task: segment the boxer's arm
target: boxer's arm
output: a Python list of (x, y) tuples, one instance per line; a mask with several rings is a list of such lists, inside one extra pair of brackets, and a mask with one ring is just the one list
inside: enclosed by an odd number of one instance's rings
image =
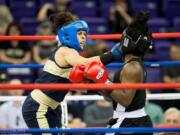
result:
[(100, 60), (99, 56), (95, 56), (90, 58), (86, 58), (81, 56), (77, 53), (73, 53), (72, 51), (72, 53), (68, 53), (65, 57), (65, 59), (67, 62), (68, 63), (71, 65), (80, 64), (85, 64), (85, 65), (93, 61), (101, 62), (100, 61)]
[(76, 50), (66, 47), (62, 47), (56, 52), (55, 59), (58, 64), (61, 64), (60, 58), (63, 59), (64, 59), (64, 61), (68, 64), (73, 66), (77, 64), (82, 64), (86, 65), (88, 63), (92, 61), (99, 61), (100, 63), (100, 59), (99, 56), (91, 57), (92, 58), (87, 58), (83, 57), (80, 55), (79, 54)]
[(79, 54), (76, 50), (66, 47), (62, 47), (56, 52), (55, 56), (56, 64), (57, 62), (60, 66), (61, 65), (61, 61), (58, 59), (62, 58), (65, 60), (67, 64), (72, 65), (72, 66), (78, 64), (85, 64), (85, 65), (93, 61), (101, 62), (105, 65), (110, 63), (116, 60), (115, 59), (114, 57), (116, 57), (116, 59), (121, 59), (117, 57), (121, 57), (119, 49), (118, 49), (120, 45), (118, 44), (114, 46), (112, 50), (103, 54), (99, 56), (96, 56), (88, 58), (83, 57), (80, 55)]
[[(126, 66), (122, 69), (119, 82), (126, 84), (124, 83), (142, 83), (143, 81), (143, 72), (142, 67), (138, 64), (140, 63), (135, 62), (131, 62), (131, 63), (126, 64)], [(110, 96), (112, 99), (126, 107), (130, 105), (133, 99), (136, 92), (136, 90), (131, 89), (127, 89), (119, 90), (115, 89), (111, 92)]]
[[(102, 90), (98, 92), (102, 95), (110, 98), (110, 95), (112, 90)], [(113, 83), (113, 74), (110, 74), (108, 75), (109, 83)]]

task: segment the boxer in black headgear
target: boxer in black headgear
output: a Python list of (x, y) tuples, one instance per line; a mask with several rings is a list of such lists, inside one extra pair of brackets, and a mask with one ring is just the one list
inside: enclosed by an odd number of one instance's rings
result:
[(121, 51), (124, 58), (126, 54), (132, 54), (136, 56), (143, 58), (145, 53), (147, 52), (147, 50), (151, 48), (152, 41), (152, 37), (150, 32), (148, 31), (148, 27), (147, 22), (149, 18), (149, 14), (144, 12), (140, 12), (135, 19), (135, 21), (131, 24), (130, 25), (127, 29), (125, 29), (122, 35), (122, 37), (120, 41), (121, 47)]
[[(146, 79), (146, 71), (143, 62), (143, 57), (150, 47), (152, 43), (152, 39), (151, 35), (148, 30), (148, 26), (147, 22), (149, 18), (149, 13), (140, 12), (137, 16), (132, 24), (127, 27), (124, 31), (119, 45), (116, 45), (116, 50), (121, 52), (122, 57), (124, 62), (124, 66), (115, 73), (113, 81), (115, 83), (144, 83)], [(108, 124), (110, 128), (131, 127), (152, 127), (152, 123), (150, 118), (145, 112), (144, 108), (146, 100), (146, 92), (144, 88), (144, 90), (132, 89), (123, 89), (119, 90), (115, 89), (111, 91), (100, 91), (100, 93), (112, 99), (113, 103), (114, 112), (113, 117)], [(84, 73), (81, 72), (82, 77), (83, 77), (97, 83), (110, 83), (107, 73), (103, 65), (96, 62), (97, 63), (93, 62), (88, 64), (83, 68), (85, 68)], [(76, 79), (77, 72), (76, 68), (72, 68), (75, 69), (71, 71), (72, 79), (71, 77), (72, 82), (74, 78)], [(120, 135), (118, 132), (116, 135)], [(153, 135), (150, 132), (149, 135)], [(111, 133), (113, 135), (116, 133)]]
[[(143, 63), (143, 59), (146, 52), (151, 48), (152, 40), (151, 34), (148, 29), (148, 25), (147, 22), (149, 18), (149, 14), (144, 12), (140, 12), (135, 19), (133, 23), (128, 26), (124, 31), (121, 38), (120, 43), (121, 45), (119, 49), (120, 49), (123, 59), (125, 63), (123, 67), (115, 73), (113, 81), (115, 83), (141, 83), (145, 82), (146, 78), (146, 71)], [(152, 127), (152, 123), (150, 117), (145, 113), (144, 109), (146, 97), (146, 91), (144, 90), (127, 90), (123, 89), (125, 90), (114, 90), (110, 93), (110, 97), (113, 99), (114, 107), (114, 112), (113, 119), (110, 120), (109, 125), (109, 126), (113, 128), (122, 127)]]
[[(122, 37), (120, 41), (120, 49), (124, 63), (125, 63), (124, 66), (115, 73), (113, 80), (114, 83), (144, 83), (146, 79), (146, 71), (143, 63), (143, 59), (145, 54), (151, 47), (152, 42), (152, 38), (151, 34), (148, 29), (148, 25), (147, 22), (149, 18), (149, 14), (144, 12), (140, 12), (135, 19), (133, 23), (128, 26), (124, 31), (122, 35)], [(113, 117), (109, 122), (109, 127), (113, 128), (126, 127), (152, 127), (152, 122), (149, 116), (145, 113), (144, 108), (146, 100), (146, 91), (144, 90), (129, 90), (125, 89), (123, 90), (114, 90), (108, 93), (109, 94), (106, 93), (113, 101), (114, 112)], [(151, 135), (151, 133), (148, 134)]]

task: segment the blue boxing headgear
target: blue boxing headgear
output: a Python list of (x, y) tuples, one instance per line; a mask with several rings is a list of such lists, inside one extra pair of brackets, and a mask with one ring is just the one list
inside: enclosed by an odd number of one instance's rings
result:
[(86, 31), (87, 34), (89, 30), (87, 23), (85, 21), (79, 20), (77, 21), (75, 21), (69, 24), (64, 26), (58, 30), (58, 36), (57, 34), (58, 39), (61, 43), (63, 45), (67, 46), (71, 48), (73, 48), (78, 51), (82, 51), (83, 49), (79, 43), (78, 40), (77, 36), (77, 32), (80, 30), (82, 30)]

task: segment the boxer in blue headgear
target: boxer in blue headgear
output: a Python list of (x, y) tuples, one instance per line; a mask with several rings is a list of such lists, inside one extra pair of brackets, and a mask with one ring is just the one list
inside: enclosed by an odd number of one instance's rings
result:
[(58, 30), (58, 35), (57, 35), (59, 40), (61, 44), (69, 47), (72, 48), (76, 49), (78, 51), (82, 51), (83, 49), (83, 48), (80, 44), (77, 37), (77, 32), (81, 30), (85, 31), (86, 33), (87, 34), (89, 30), (88, 26), (86, 22), (81, 20), (77, 20), (79, 21), (76, 21), (64, 26)]
[[(113, 52), (109, 53), (102, 56), (96, 56), (88, 58), (82, 57), (79, 53), (80, 50), (82, 50), (83, 46), (86, 45), (88, 26), (85, 22), (80, 20), (69, 12), (61, 12), (56, 14), (51, 18), (53, 31), (58, 34), (58, 38), (61, 43), (62, 44), (55, 49), (47, 60), (44, 66), (43, 70), (40, 75), (36, 80), (36, 83), (70, 83), (69, 77), (70, 71), (74, 65), (78, 65), (85, 64), (85, 65), (93, 61), (102, 62), (106, 61), (106, 65), (112, 60)], [(56, 91), (49, 89), (45, 91), (38, 89), (34, 89), (31, 93), (26, 99), (23, 105), (22, 112), (23, 110), (23, 116), (26, 123), (29, 128), (54, 128), (61, 127), (60, 119), (61, 115), (59, 103), (64, 100), (65, 95), (69, 92), (66, 90)], [(81, 73), (83, 67), (79, 65), (79, 70), (76, 71)]]

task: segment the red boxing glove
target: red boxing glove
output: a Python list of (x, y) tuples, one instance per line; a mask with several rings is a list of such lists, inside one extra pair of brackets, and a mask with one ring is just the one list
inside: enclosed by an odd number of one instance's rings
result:
[(74, 66), (70, 72), (69, 79), (72, 83), (83, 83), (87, 82), (87, 80), (84, 76), (84, 72), (85, 66), (86, 65), (78, 64)]
[(84, 71), (84, 76), (89, 79), (95, 82), (100, 83), (105, 83), (108, 79), (108, 75), (105, 68), (103, 64), (99, 62), (93, 61), (86, 65), (86, 67)]

